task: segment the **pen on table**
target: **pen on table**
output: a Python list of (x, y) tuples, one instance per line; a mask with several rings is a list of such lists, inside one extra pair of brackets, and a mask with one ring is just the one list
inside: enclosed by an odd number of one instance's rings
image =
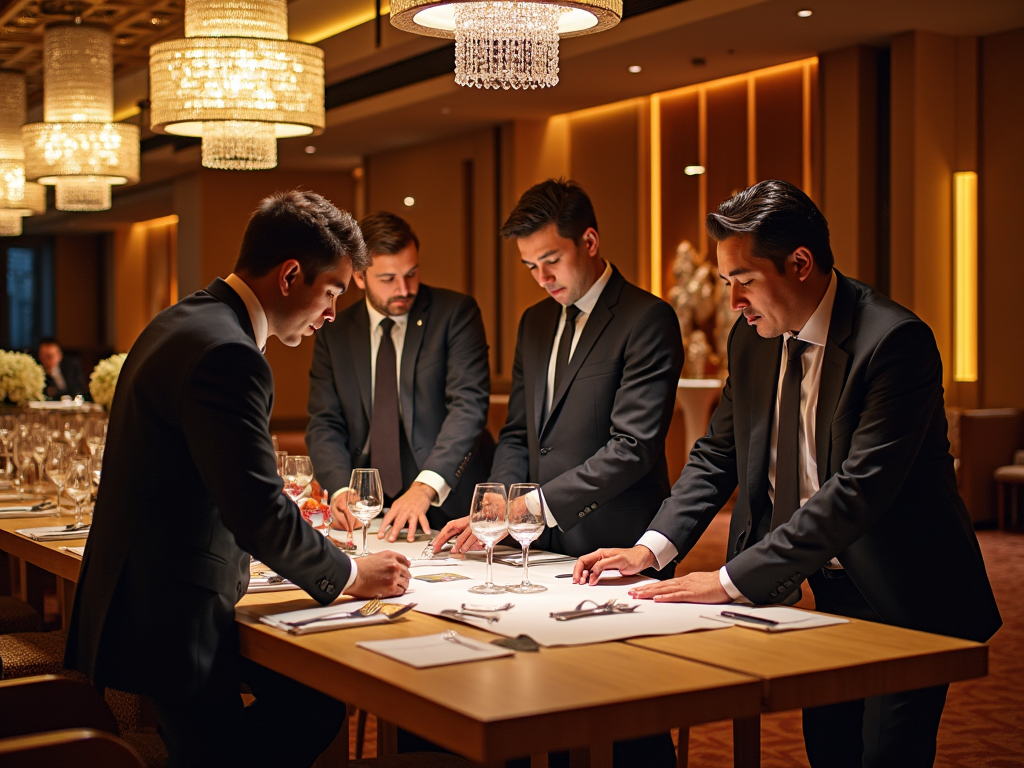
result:
[(573, 574), (571, 573), (568, 573), (564, 574), (558, 574), (554, 577), (556, 578), (572, 578)]
[(757, 624), (767, 626), (775, 626), (779, 624), (778, 621), (733, 611), (723, 611), (719, 614), (723, 617)]

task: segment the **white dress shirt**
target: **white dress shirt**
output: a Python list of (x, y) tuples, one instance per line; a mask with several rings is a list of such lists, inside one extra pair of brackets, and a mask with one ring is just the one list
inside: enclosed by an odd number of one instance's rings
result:
[[(224, 280), (239, 296), (243, 301), (253, 327), (256, 342), (261, 351), (265, 351), (268, 334), (268, 322), (265, 311), (258, 299), (251, 289), (240, 277), (233, 273)], [(358, 571), (358, 565), (355, 559), (349, 557), (350, 567), (350, 573), (344, 589), (348, 589), (355, 582)]]
[[(837, 284), (834, 275), (830, 275), (830, 281), (825, 294), (814, 312), (798, 333), (799, 339), (811, 345), (802, 354), (801, 409), (799, 479), (800, 505), (805, 504), (819, 489), (816, 454), (816, 415), (822, 364), (835, 297)], [(775, 407), (773, 414), (768, 473), (769, 495), (773, 502), (776, 476), (779, 407), (782, 391), (782, 382), (787, 368), (786, 343), (794, 334), (788, 331), (783, 334), (783, 341)], [(678, 553), (677, 548), (661, 532), (647, 531), (638, 542), (652, 551), (656, 558), (659, 569), (665, 567)], [(734, 585), (724, 565), (719, 572), (720, 582), (732, 600), (748, 602)], [(833, 558), (830, 565), (841, 568), (837, 560)]]

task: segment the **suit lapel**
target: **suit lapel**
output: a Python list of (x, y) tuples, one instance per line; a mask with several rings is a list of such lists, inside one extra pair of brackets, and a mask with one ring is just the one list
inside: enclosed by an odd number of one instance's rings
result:
[(402, 410), (402, 420), (409, 446), (413, 447), (414, 399), (414, 392), (416, 365), (419, 352), (421, 348), (429, 317), (430, 293), (426, 286), (421, 285), (419, 292), (409, 315), (402, 352), (399, 392)]
[(836, 271), (835, 275), (837, 282), (836, 293), (822, 365), (815, 424), (816, 459), (819, 487), (826, 481), (828, 473), (828, 462), (831, 439), (830, 429), (845, 380), (849, 355), (841, 346), (851, 334), (853, 311), (856, 298), (852, 284)]
[(535, 332), (531, 332), (531, 325), (527, 324), (526, 332), (531, 333), (525, 346), (528, 351), (523, 360), (524, 370), (524, 381), (530, 381), (531, 375), (527, 368), (532, 370), (533, 389), (532, 396), (533, 404), (532, 423), (539, 439), (541, 431), (541, 421), (544, 409), (548, 368), (562, 307), (552, 299), (543, 303), (538, 310), (542, 319), (537, 323)]
[(764, 499), (768, 498), (768, 479), (769, 445), (776, 402), (782, 347), (782, 336), (757, 342), (757, 349), (747, 385), (752, 387), (750, 401), (751, 407), (750, 418), (751, 430), (748, 461), (748, 477), (750, 481), (750, 498), (753, 511), (757, 512)]
[(350, 348), (352, 352), (352, 359), (361, 400), (368, 423), (372, 415), (372, 396), (369, 318), (364, 300), (360, 304), (353, 317), (353, 322), (348, 326)]

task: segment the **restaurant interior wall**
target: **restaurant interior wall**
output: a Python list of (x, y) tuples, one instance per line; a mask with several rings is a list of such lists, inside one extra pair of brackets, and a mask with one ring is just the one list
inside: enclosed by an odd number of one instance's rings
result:
[(60, 233), (53, 237), (54, 261), (54, 309), (55, 313), (54, 334), (65, 350), (78, 355), (83, 369), (86, 373), (110, 350), (105, 337), (104, 320), (107, 303), (105, 285), (105, 254), (103, 235)]

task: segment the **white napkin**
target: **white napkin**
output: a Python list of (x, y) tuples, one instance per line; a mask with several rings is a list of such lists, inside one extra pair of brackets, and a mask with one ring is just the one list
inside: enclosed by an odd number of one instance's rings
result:
[[(823, 615), (793, 608), (772, 606), (766, 607), (726, 606), (717, 606), (708, 613), (702, 614), (702, 617), (738, 626), (770, 632), (779, 632), (828, 626), (849, 623), (847, 619)], [(723, 611), (746, 615), (776, 622), (774, 625), (762, 624), (721, 615)]]
[(268, 625), (288, 632), (292, 634), (305, 634), (359, 626), (363, 626), (388, 622), (388, 617), (383, 612), (364, 617), (341, 618), (332, 620), (324, 620), (296, 627), (293, 623), (323, 615), (358, 610), (361, 604), (357, 601), (314, 608), (269, 615), (260, 617), (260, 621)]
[(71, 531), (67, 530), (66, 526), (57, 526), (20, 529), (16, 532), (37, 541), (51, 541), (69, 539), (83, 539), (87, 538), (88, 530), (83, 531), (81, 530)]
[(417, 668), (447, 665), (515, 655), (514, 651), (478, 641), (458, 634), (459, 642), (450, 642), (443, 633), (400, 639), (358, 642), (358, 646)]
[(80, 547), (61, 547), (59, 548), (79, 557), (84, 557), (85, 546)]

